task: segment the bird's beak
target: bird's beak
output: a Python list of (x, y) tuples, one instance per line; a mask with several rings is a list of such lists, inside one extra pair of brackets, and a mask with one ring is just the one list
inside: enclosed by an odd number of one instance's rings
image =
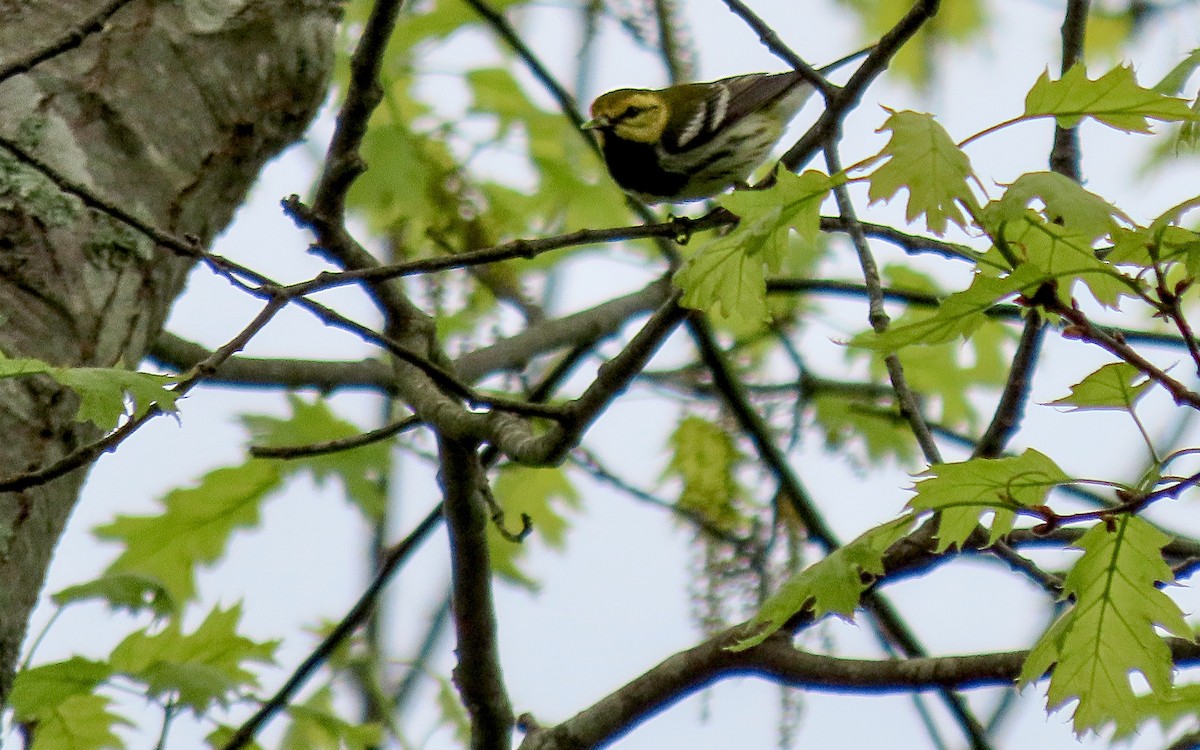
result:
[(611, 124), (607, 118), (603, 117), (597, 117), (586, 122), (580, 127), (584, 130), (597, 130), (605, 128)]

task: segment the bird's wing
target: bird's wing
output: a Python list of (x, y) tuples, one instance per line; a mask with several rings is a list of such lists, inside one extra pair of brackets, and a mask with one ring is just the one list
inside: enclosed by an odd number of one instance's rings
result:
[(796, 72), (775, 74), (751, 74), (732, 77), (705, 84), (691, 84), (702, 88), (704, 96), (690, 97), (689, 106), (673, 108), (666, 131), (674, 136), (664, 143), (668, 151), (675, 152), (698, 147), (706, 143), (723, 128), (733, 124), (750, 113), (765, 108), (803, 80)]

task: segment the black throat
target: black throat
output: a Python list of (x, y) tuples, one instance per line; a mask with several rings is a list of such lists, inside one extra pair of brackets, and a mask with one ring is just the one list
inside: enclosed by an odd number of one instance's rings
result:
[(665, 171), (659, 164), (659, 158), (654, 145), (621, 139), (611, 132), (605, 132), (602, 149), (609, 172), (618, 184), (627, 191), (666, 198), (678, 194), (688, 180), (687, 174)]

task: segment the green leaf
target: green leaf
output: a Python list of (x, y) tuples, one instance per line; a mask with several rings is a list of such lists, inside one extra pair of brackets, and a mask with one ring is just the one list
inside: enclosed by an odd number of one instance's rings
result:
[(145, 684), (149, 696), (173, 695), (179, 705), (191, 708), (199, 717), (215, 703), (225, 707), (238, 693), (258, 687), (257, 678), (245, 668), (248, 662), (273, 663), (278, 641), (256, 642), (238, 634), (237, 628), (241, 615), (240, 604), (225, 610), (215, 607), (193, 633), (184, 635), (177, 619), (169, 621), (161, 632), (150, 634), (145, 630), (133, 633), (114, 649), (111, 659), (113, 669)]
[(9, 359), (0, 353), (0, 378), (16, 377), (41, 374), (49, 376), (62, 385), (75, 391), (80, 396), (80, 404), (75, 417), (75, 421), (89, 421), (106, 432), (115, 428), (121, 418), (128, 413), (127, 398), (133, 402), (133, 416), (141, 416), (154, 403), (167, 412), (175, 411), (176, 394), (167, 386), (177, 381), (177, 376), (136, 372), (115, 368), (65, 368), (55, 367), (36, 359), (26, 358)]
[[(493, 494), (504, 513), (507, 532), (516, 533), (521, 531), (521, 516), (528, 516), (535, 534), (550, 548), (560, 550), (565, 546), (566, 532), (570, 524), (557, 506), (562, 505), (576, 509), (579, 504), (578, 494), (562, 468), (544, 468), (505, 464), (492, 484)], [(519, 563), (525, 553), (529, 538), (520, 543), (505, 538), (490, 522), (487, 534), (493, 569), (503, 579), (531, 590), (536, 590), (538, 584), (521, 570)]]
[(1164, 733), (1173, 726), (1186, 719), (1191, 721), (1200, 711), (1200, 684), (1175, 685), (1170, 691), (1138, 695), (1133, 704), (1133, 719), (1116, 725), (1113, 740), (1121, 740), (1136, 730), (1146, 721), (1154, 719), (1163, 727)]
[(987, 226), (997, 228), (1006, 221), (1019, 220), (1025, 216), (1027, 208), (1036, 202), (1042, 204), (1039, 212), (1047, 221), (1061, 226), (1094, 242), (1108, 235), (1117, 227), (1115, 217), (1127, 219), (1117, 208), (1101, 197), (1088, 191), (1071, 179), (1053, 172), (1034, 172), (1021, 175), (1005, 191), (1001, 198), (984, 209), (984, 222)]
[(458, 741), (459, 747), (466, 747), (470, 744), (471, 732), (471, 721), (456, 691), (448, 680), (438, 678), (438, 690), (436, 701), (440, 714), (438, 725), (449, 727)]
[(48, 713), (38, 719), (32, 744), (27, 750), (124, 750), (125, 745), (115, 733), (114, 728), (119, 725), (134, 726), (129, 720), (108, 710), (112, 700), (101, 695), (73, 695)]
[(152, 516), (120, 516), (111, 523), (97, 528), (94, 532), (98, 538), (122, 543), (125, 549), (107, 570), (107, 574), (137, 574), (157, 579), (170, 594), (172, 600), (180, 605), (191, 600), (195, 593), (195, 567), (214, 563), (223, 553), (233, 532), (240, 528), (248, 528), (258, 524), (260, 504), (267, 494), (280, 486), (282, 479), (276, 463), (251, 459), (243, 465), (218, 469), (205, 475), (197, 487), (173, 490), (163, 500), (163, 512)]
[(1156, 584), (1173, 582), (1173, 576), (1160, 551), (1172, 539), (1138, 516), (1123, 515), (1092, 527), (1073, 545), (1085, 552), (1064, 580), (1063, 598), (1074, 597), (1075, 603), (1050, 627), (1030, 652), (1019, 679), (1023, 683), (1035, 682), (1053, 666), (1048, 695), (1048, 707), (1054, 711), (1073, 699), (1078, 701), (1073, 717), (1075, 731), (1097, 730), (1111, 722), (1125, 728), (1136, 722), (1136, 697), (1129, 680), (1130, 671), (1139, 671), (1156, 695), (1166, 695), (1171, 687), (1173, 665), (1170, 650), (1156, 628), (1191, 641), (1193, 635), (1177, 605)]
[[(275, 465), (285, 478), (305, 471), (309, 472), (320, 486), (332, 478), (343, 484), (347, 494), (369, 520), (379, 520), (384, 512), (386, 499), (381, 481), (390, 469), (390, 442), (379, 441), (357, 448), (324, 455), (303, 457), (279, 462)], [(291, 416), (283, 419), (262, 415), (243, 415), (242, 420), (252, 434), (257, 444), (274, 447), (311, 444), (356, 436), (364, 432), (361, 428), (335, 415), (322, 398), (309, 403), (295, 394), (288, 394), (288, 401), (292, 411)]]
[(501, 68), (479, 68), (468, 71), (465, 78), (473, 99), (472, 109), (477, 112), (496, 115), (499, 119), (502, 133), (516, 124), (522, 123), (525, 117), (533, 107), (523, 90), (509, 71)]
[[(223, 750), (233, 738), (237, 732), (239, 728), (226, 725), (218, 725), (217, 729), (208, 734), (205, 739), (206, 743), (211, 750)], [(244, 750), (263, 750), (263, 746), (256, 741), (251, 740), (244, 746)]]
[(1084, 282), (1097, 301), (1109, 307), (1116, 307), (1122, 295), (1132, 295), (1143, 283), (1125, 276), (1112, 264), (1100, 259), (1093, 246), (1094, 240), (1086, 234), (1051, 220), (1032, 210), (1026, 210), (1017, 219), (1002, 221), (991, 230), (993, 235), (1008, 248), (1010, 254), (1016, 257), (1021, 268), (1028, 268), (1027, 273), (1047, 280), (1054, 279), (1060, 298), (1066, 303), (1070, 303), (1074, 281), (1078, 280)]
[(970, 206), (975, 204), (967, 182), (973, 176), (969, 159), (930, 114), (908, 111), (892, 113), (879, 131), (891, 131), (891, 137), (879, 155), (890, 158), (870, 175), (869, 199), (872, 203), (891, 200), (903, 187), (909, 194), (905, 219), (911, 223), (923, 214), (928, 230), (940, 235), (945, 233), (950, 221), (965, 229), (967, 223), (959, 204)]
[(1050, 80), (1048, 71), (1042, 74), (1026, 97), (1025, 117), (1055, 116), (1059, 126), (1066, 128), (1075, 127), (1084, 117), (1090, 117), (1107, 126), (1127, 132), (1150, 132), (1148, 120), (1169, 122), (1194, 120), (1195, 116), (1185, 100), (1142, 87), (1137, 83), (1132, 68), (1125, 66), (1116, 67), (1095, 81), (1088, 79), (1083, 65), (1075, 65), (1056, 81)]
[(156, 577), (131, 573), (109, 573), (91, 581), (62, 589), (51, 597), (55, 604), (61, 607), (81, 601), (96, 599), (104, 601), (114, 610), (125, 610), (131, 613), (136, 613), (148, 608), (157, 616), (164, 617), (179, 611), (179, 603), (172, 598), (171, 594)]
[(29, 750), (101, 750), (125, 747), (113, 730), (117, 724), (132, 726), (128, 720), (107, 710), (111, 700), (95, 693), (114, 671), (108, 663), (95, 661), (76, 656), (66, 660), (22, 670), (16, 674), (8, 701), (16, 721), (34, 727), (33, 742)]
[(286, 710), (292, 720), (279, 745), (280, 750), (361, 750), (379, 746), (383, 741), (383, 730), (378, 724), (351, 724), (334, 713), (333, 692), (327, 685), (318, 690), (302, 704), (291, 705)]
[(891, 326), (882, 334), (871, 332), (860, 334), (850, 341), (850, 345), (888, 353), (911, 345), (945, 343), (960, 337), (967, 338), (985, 321), (987, 310), (1008, 296), (1033, 291), (1044, 281), (1044, 275), (1037, 269), (1023, 265), (1003, 279), (977, 273), (969, 289), (950, 295), (943, 300), (934, 313), (913, 322)]
[(974, 458), (962, 462), (937, 464), (919, 475), (915, 487), (916, 493), (907, 506), (918, 511), (930, 510), (940, 512), (937, 551), (941, 552), (952, 546), (961, 547), (980, 522), (982, 514), (993, 513), (989, 545), (1012, 530), (1016, 512), (1023, 508), (1044, 504), (1048, 491), (1071, 480), (1049, 457), (1033, 449), (1028, 449), (1019, 456), (996, 459)]
[(1151, 385), (1150, 379), (1134, 366), (1125, 362), (1118, 362), (1105, 365), (1088, 375), (1081, 381), (1071, 387), (1069, 395), (1051, 402), (1049, 405), (1073, 407), (1070, 411), (1099, 410), (1120, 410), (1132, 412), (1135, 404), (1146, 392)]
[[(980, 38), (983, 31), (989, 28), (988, 9), (983, 0), (948, 0), (941, 3), (939, 12), (923, 23), (910, 42), (902, 45), (888, 67), (888, 75), (895, 74), (919, 87), (928, 87), (932, 79), (939, 75), (942, 64), (937, 53), (942, 49), (962, 47)], [(862, 29), (861, 38), (877, 38), (889, 32), (913, 7), (911, 0), (838, 0), (838, 4), (850, 9), (858, 16), (857, 21)]]
[[(513, 227), (514, 232), (522, 230), (536, 217), (544, 218), (543, 225), (557, 225), (560, 219), (566, 226), (592, 226), (610, 224), (623, 220), (629, 214), (622, 193), (614, 189), (596, 189), (602, 174), (601, 164), (569, 121), (558, 113), (547, 113), (528, 96), (511, 71), (502, 67), (471, 70), (466, 77), (473, 99), (472, 111), (496, 116), (500, 131), (495, 140), (508, 152), (523, 145), (540, 183), (523, 206), (520, 227)], [(506, 139), (515, 131), (524, 131), (525, 141)], [(586, 194), (587, 200), (573, 199)]]
[(674, 283), (684, 292), (682, 302), (685, 306), (705, 311), (717, 318), (730, 320), (736, 324), (761, 323), (767, 319), (766, 276), (768, 272), (778, 272), (785, 263), (790, 247), (789, 234), (793, 229), (805, 238), (814, 239), (819, 230), (819, 209), (831, 187), (830, 178), (820, 172), (808, 171), (798, 176), (781, 170), (776, 184), (770, 189), (759, 191), (736, 191), (722, 199), (722, 205), (740, 217), (740, 221), (733, 231), (708, 243), (692, 256), (674, 276)]
[(890, 456), (903, 463), (911, 460), (916, 456), (916, 445), (909, 427), (898, 420), (894, 412), (852, 397), (818, 392), (811, 401), (815, 420), (824, 433), (826, 448), (845, 457), (851, 457), (848, 443), (854, 438), (861, 439), (867, 460), (855, 459), (855, 465), (864, 468)]
[[(355, 180), (347, 196), (348, 206), (366, 217), (371, 228), (378, 233), (393, 232), (411, 222), (418, 225), (412, 234), (418, 248), (403, 248), (416, 255), (427, 242), (421, 235), (425, 226), (437, 221), (449, 209), (444, 183), (457, 167), (449, 148), (437, 136), (413, 130), (410, 124), (416, 119), (427, 115), (427, 108), (407, 95), (410, 79), (404, 78), (389, 82), (385, 88), (384, 105), (377, 109), (363, 140), (360, 152), (370, 168)], [(395, 175), (404, 175), (402, 182)]]
[(59, 368), (49, 374), (65, 386), (70, 388), (80, 395), (81, 400), (76, 419), (80, 421), (89, 421), (106, 431), (114, 429), (122, 416), (126, 415), (126, 398), (133, 402), (132, 416), (140, 417), (154, 404), (166, 412), (175, 412), (176, 393), (167, 386), (178, 380), (176, 375), (160, 375), (109, 368)]
[(1154, 220), (1149, 226), (1118, 230), (1112, 237), (1113, 245), (1105, 259), (1114, 264), (1133, 264), (1145, 268), (1151, 268), (1158, 264), (1183, 261), (1193, 276), (1200, 270), (1200, 234), (1181, 226), (1184, 215), (1200, 206), (1200, 196), (1194, 196), (1173, 206)]
[(747, 625), (755, 634), (738, 642), (729, 650), (740, 651), (760, 644), (794, 615), (811, 604), (813, 618), (817, 619), (831, 613), (847, 619), (851, 618), (868, 584), (864, 579), (883, 574), (883, 555), (891, 545), (908, 533), (917, 518), (910, 514), (871, 529), (836, 551), (793, 576), (781, 586), (780, 590), (766, 601)]
[(89, 660), (78, 656), (66, 660), (21, 670), (15, 676), (8, 702), (19, 722), (41, 721), (50, 716), (73, 696), (85, 696), (93, 694), (98, 686), (110, 677), (114, 671), (108, 663)]
[(735, 502), (745, 493), (736, 480), (735, 472), (738, 465), (744, 458), (727, 432), (711, 422), (696, 416), (687, 416), (681, 420), (668, 440), (673, 452), (663, 476), (678, 476), (682, 481), (683, 487), (677, 504), (684, 509), (698, 513), (720, 528), (732, 528), (742, 519)]
[[(399, 42), (408, 47), (424, 41), (433, 41), (442, 39), (456, 32), (482, 22), (479, 15), (471, 11), (470, 7), (450, 0), (436, 0), (436, 2), (420, 4), (415, 8), (406, 4), (405, 8), (406, 12), (397, 25), (395, 43)], [(488, 6), (498, 13), (503, 13), (521, 4), (524, 0), (498, 0)], [(366, 21), (366, 12), (350, 16), (362, 22)], [(358, 7), (366, 8), (369, 4), (362, 4)]]
[(1179, 63), (1157, 84), (1152, 89), (1158, 93), (1170, 96), (1178, 96), (1182, 91), (1187, 81), (1200, 67), (1200, 49), (1194, 50)]

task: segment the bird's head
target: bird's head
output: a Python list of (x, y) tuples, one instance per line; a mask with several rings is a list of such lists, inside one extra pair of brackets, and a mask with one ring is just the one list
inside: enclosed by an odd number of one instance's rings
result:
[(603, 94), (594, 101), (591, 107), (592, 119), (582, 127), (593, 130), (602, 138), (609, 132), (619, 139), (640, 143), (654, 143), (659, 141), (667, 124), (670, 114), (666, 99), (661, 92), (637, 89), (620, 89)]

